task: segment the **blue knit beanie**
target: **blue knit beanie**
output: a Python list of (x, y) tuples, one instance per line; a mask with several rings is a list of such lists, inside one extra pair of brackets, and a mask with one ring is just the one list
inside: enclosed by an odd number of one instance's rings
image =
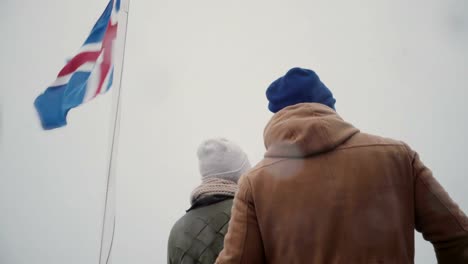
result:
[(269, 103), (268, 107), (271, 112), (275, 113), (286, 107), (300, 103), (319, 103), (327, 106), (335, 110), (335, 100), (331, 92), (320, 80), (317, 74), (311, 70), (299, 68), (292, 68), (282, 77), (273, 82), (267, 89), (266, 94)]

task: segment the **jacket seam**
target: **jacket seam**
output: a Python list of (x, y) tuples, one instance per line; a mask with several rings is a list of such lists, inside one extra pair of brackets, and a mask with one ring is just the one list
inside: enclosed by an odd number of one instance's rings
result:
[(415, 178), (413, 165), (414, 161), (414, 158), (415, 154), (411, 155), (407, 145), (403, 144), (402, 145), (402, 146), (405, 151), (408, 162), (409, 165), (412, 172), (413, 179), (414, 178)]
[(457, 216), (453, 213), (442, 199), (436, 194), (433, 191), (427, 183), (424, 178), (419, 177), (423, 183), (424, 185), (429, 191), (432, 195), (436, 197), (436, 198), (445, 208), (455, 220), (458, 224), (460, 226), (461, 230), (467, 233), (468, 231), (460, 221)]
[[(272, 162), (268, 164), (265, 164), (259, 167), (252, 170), (246, 174), (246, 178), (248, 178), (247, 176), (261, 169), (274, 165), (283, 161), (286, 161), (290, 159), (288, 158), (274, 158), (279, 160)], [(249, 180), (249, 190), (251, 187), (250, 181)], [(269, 158), (271, 157), (266, 157)]]
[[(260, 236), (261, 245), (263, 250), (261, 253), (264, 261), (266, 260), (266, 256), (265, 252), (266, 252), (263, 241), (262, 231), (259, 222), (260, 222), (258, 218), (262, 216), (257, 213), (257, 207), (255, 206), (254, 211), (256, 220), (256, 224), (258, 229), (258, 232)], [(253, 194), (255, 193), (254, 187), (252, 185), (250, 181), (251, 180), (247, 178), (247, 179), (249, 183), (249, 187), (252, 201), (254, 205), (255, 205), (255, 198)], [(283, 159), (270, 164), (271, 165), (284, 161)]]
[(204, 254), (207, 249), (208, 251), (209, 246), (204, 245), (206, 246), (205, 247), (200, 254), (200, 256), (198, 256), (197, 261), (198, 262), (200, 262), (200, 257)]
[(245, 222), (246, 226), (244, 234), (244, 237), (242, 241), (243, 245), (242, 244), (241, 258), (239, 259), (239, 263), (242, 263), (245, 256), (245, 249), (247, 236), (248, 228), (248, 206), (247, 195), (251, 190), (251, 186), (248, 177), (245, 177), (246, 182), (248, 187), (248, 190), (244, 193), (243, 198), (245, 205), (244, 212), (245, 210)]
[[(199, 217), (196, 218), (200, 220), (206, 225), (197, 233), (198, 234), (194, 236), (194, 240), (198, 240), (201, 241), (197, 238), (199, 234), (201, 234), (202, 231), (206, 228), (207, 228), (208, 224), (205, 220)], [(181, 262), (182, 260), (187, 254), (188, 250), (184, 250), (183, 249), (184, 253), (181, 258)], [(203, 253), (206, 249), (206, 248), (201, 252)], [(181, 249), (183, 248), (177, 247), (175, 247)], [(189, 232), (185, 232), (183, 233), (187, 233)], [(193, 257), (190, 258), (194, 259)]]
[(345, 147), (338, 147), (329, 151), (322, 152), (309, 155), (305, 156), (290, 157), (280, 156), (265, 156), (265, 158), (276, 159), (281, 159), (281, 160), (274, 162), (270, 164), (267, 164), (252, 171), (252, 172), (265, 167), (272, 165), (276, 163), (284, 160), (297, 159), (303, 159), (315, 156), (333, 152), (336, 151), (346, 150), (360, 148), (373, 147), (377, 146), (388, 147), (402, 147), (402, 145), (400, 144), (370, 144), (368, 145), (361, 145)]
[[(413, 216), (413, 220), (415, 224), (416, 222), (416, 214), (415, 210), (416, 206), (416, 196), (415, 192), (417, 179), (414, 172), (414, 161), (416, 154), (413, 150), (413, 154), (411, 154), (411, 150), (409, 146), (403, 142), (399, 141), (401, 142), (403, 147), (406, 154), (405, 156), (406, 156), (408, 162), (408, 166), (411, 172), (412, 188), (412, 194), (413, 210), (412, 208)], [(407, 254), (408, 258), (411, 259), (408, 255), (408, 251)]]
[(400, 147), (403, 145), (399, 144), (393, 144), (377, 143), (377, 144), (359, 145), (355, 146), (343, 147), (341, 148), (339, 147), (335, 149), (336, 151), (343, 150), (353, 149), (358, 148), (373, 147), (377, 146), (390, 147)]

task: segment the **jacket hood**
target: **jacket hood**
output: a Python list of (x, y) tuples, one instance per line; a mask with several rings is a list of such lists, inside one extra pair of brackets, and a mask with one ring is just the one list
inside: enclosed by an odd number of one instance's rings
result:
[(333, 150), (360, 131), (345, 121), (332, 109), (324, 105), (315, 103), (302, 103), (285, 108), (274, 115), (264, 130), (264, 141), (267, 151), (264, 157), (301, 158)]

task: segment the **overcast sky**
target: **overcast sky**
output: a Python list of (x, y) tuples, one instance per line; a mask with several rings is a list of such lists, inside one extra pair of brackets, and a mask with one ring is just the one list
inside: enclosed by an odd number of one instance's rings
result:
[[(165, 263), (167, 238), (171, 227), (189, 205), (189, 194), (199, 181), (195, 149), (204, 138), (223, 136), (234, 140), (246, 150), (253, 164), (260, 160), (264, 151), (262, 136), (264, 126), (270, 117), (264, 92), (269, 83), (296, 65), (314, 69), (335, 94), (338, 113), (364, 131), (403, 140), (416, 149), (437, 178), (464, 210), (468, 213), (468, 188), (466, 151), (468, 147), (468, 111), (464, 103), (468, 95), (468, 2), (464, 0), (372, 0), (350, 1), (324, 0), (225, 1), (215, 0), (189, 1), (168, 1), (139, 0), (131, 2), (122, 91), (122, 112), (117, 174), (117, 225), (113, 256), (114, 264), (140, 263)], [(32, 102), (53, 80), (64, 63), (80, 46), (106, 5), (107, 0), (1, 0), (0, 5), (0, 100), (0, 263), (17, 264), (71, 264), (96, 263), (98, 259), (111, 121), (112, 92), (70, 112), (67, 127), (45, 132), (41, 130)], [(417, 234), (416, 263), (436, 263), (432, 247)]]

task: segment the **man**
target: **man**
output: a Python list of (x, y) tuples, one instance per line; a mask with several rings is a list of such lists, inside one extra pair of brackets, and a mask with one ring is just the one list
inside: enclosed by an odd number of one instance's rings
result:
[(468, 263), (468, 218), (451, 199), (420, 160), (418, 154), (402, 142), (363, 133), (340, 118), (334, 109), (335, 99), (330, 91), (313, 71), (294, 67), (282, 77), (271, 84), (266, 93), (269, 101), (269, 109), (275, 114), (265, 128), (264, 137), (266, 149), (265, 159), (240, 179), (239, 190), (234, 201), (231, 223), (225, 241), (225, 246), (216, 263), (282, 264), (303, 263), (396, 263), (401, 264), (414, 262), (414, 228), (422, 233), (434, 246), (439, 263), (446, 264)]
[(210, 139), (202, 143), (199, 147), (197, 153), (199, 161), (199, 166), (202, 180), (202, 184), (195, 188), (191, 195), (191, 206), (183, 217), (176, 222), (170, 233), (168, 245), (168, 264), (175, 264), (196, 263), (203, 264), (213, 264), (223, 247), (224, 235), (226, 234), (231, 214), (232, 200), (238, 188), (237, 182), (240, 176), (250, 168), (250, 164), (246, 154), (234, 143), (225, 139)]

